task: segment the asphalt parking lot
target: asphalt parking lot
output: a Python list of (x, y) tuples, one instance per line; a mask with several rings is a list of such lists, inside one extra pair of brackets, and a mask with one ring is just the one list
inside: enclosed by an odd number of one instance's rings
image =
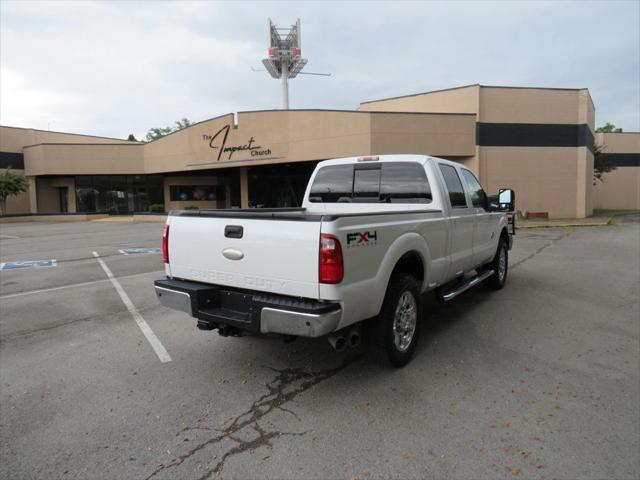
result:
[[(196, 329), (194, 320), (158, 305), (151, 284), (164, 273), (159, 253), (124, 255), (119, 250), (159, 246), (162, 225), (107, 222), (56, 224), (4, 224), (0, 226), (0, 262), (56, 259), (55, 266), (0, 271), (0, 477), (5, 479), (58, 478), (204, 479), (209, 478), (599, 478), (632, 479), (640, 478), (640, 224), (635, 220), (614, 227), (518, 231), (511, 257), (508, 285), (499, 293), (476, 289), (441, 307), (428, 297), (423, 334), (415, 360), (402, 370), (383, 369), (356, 350), (336, 355), (325, 340), (299, 340), (288, 345), (274, 339), (226, 338)], [(159, 356), (105, 272), (109, 271), (170, 358)]]

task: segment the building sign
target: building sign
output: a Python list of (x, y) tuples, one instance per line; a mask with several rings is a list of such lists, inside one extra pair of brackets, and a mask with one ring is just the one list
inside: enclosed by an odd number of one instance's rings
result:
[[(217, 161), (224, 160), (232, 160), (233, 156), (236, 152), (250, 152), (250, 157), (258, 157), (271, 155), (271, 149), (257, 145), (253, 135), (248, 139), (246, 143), (238, 145), (228, 145), (227, 143), (230, 127), (230, 125), (224, 125), (219, 131), (212, 135), (206, 134), (202, 135), (203, 141), (208, 142), (209, 147), (217, 151)], [(223, 158), (223, 154), (225, 156), (228, 154), (227, 158)]]

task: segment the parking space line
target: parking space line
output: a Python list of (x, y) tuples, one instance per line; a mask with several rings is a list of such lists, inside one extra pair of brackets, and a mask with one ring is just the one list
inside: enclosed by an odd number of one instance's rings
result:
[(136, 255), (153, 254), (157, 254), (161, 253), (161, 249), (158, 247), (137, 247), (135, 248), (128, 248), (119, 250), (120, 253), (126, 255)]
[[(95, 280), (86, 282), (83, 282), (42, 289), (32, 290), (20, 292), (4, 295), (0, 295), (0, 300), (8, 299), (18, 297), (35, 294), (44, 293), (72, 288), (77, 288), (109, 282), (109, 279), (103, 279), (99, 280)], [(121, 279), (132, 278), (148, 275), (156, 275), (164, 272), (164, 270), (155, 271), (128, 275), (117, 277)]]
[(158, 357), (162, 363), (170, 362), (171, 358), (169, 354), (158, 338), (139, 312), (138, 311), (121, 285), (106, 264), (100, 257), (98, 253), (94, 251), (92, 253), (104, 271), (119, 295), (121, 299), (131, 314)]

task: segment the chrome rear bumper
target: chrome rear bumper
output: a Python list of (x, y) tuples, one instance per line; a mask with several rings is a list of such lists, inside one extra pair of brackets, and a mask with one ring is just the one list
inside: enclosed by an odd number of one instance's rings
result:
[(326, 303), (312, 300), (265, 294), (261, 292), (253, 292), (229, 290), (224, 287), (179, 280), (166, 279), (155, 281), (155, 291), (159, 301), (163, 306), (186, 313), (198, 319), (198, 327), (205, 330), (229, 328), (239, 331), (266, 334), (277, 334), (307, 337), (319, 337), (335, 331), (342, 317), (342, 310), (338, 303)]
[(155, 286), (155, 293), (160, 302), (160, 304), (166, 307), (184, 312), (193, 315), (193, 311), (192, 307), (191, 298), (188, 293), (163, 287)]
[(338, 326), (342, 313), (341, 309), (334, 310), (323, 314), (314, 314), (284, 310), (266, 307), (261, 310), (260, 321), (261, 333), (277, 333), (296, 336), (311, 337), (317, 337), (325, 335), (334, 331)]

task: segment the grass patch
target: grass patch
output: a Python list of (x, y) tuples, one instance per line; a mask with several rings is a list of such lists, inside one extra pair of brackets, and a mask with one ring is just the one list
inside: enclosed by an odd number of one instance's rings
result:
[(594, 209), (592, 216), (596, 217), (597, 216), (614, 216), (630, 214), (636, 214), (640, 213), (640, 210), (634, 209)]
[(592, 217), (604, 217), (609, 216), (610, 218), (607, 225), (612, 226), (616, 226), (620, 224), (618, 217), (622, 215), (635, 214), (640, 213), (640, 210), (634, 209), (594, 209), (593, 212)]

